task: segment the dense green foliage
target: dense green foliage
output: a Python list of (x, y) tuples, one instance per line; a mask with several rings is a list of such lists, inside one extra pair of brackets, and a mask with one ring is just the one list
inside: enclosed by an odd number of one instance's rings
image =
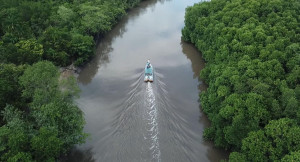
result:
[(236, 151), (230, 154), (230, 161), (270, 161), (299, 159), (300, 143), (300, 70), (300, 0), (212, 0), (213, 1), (200, 3), (186, 9), (185, 26), (182, 32), (184, 40), (194, 43), (202, 53), (204, 58), (207, 62), (206, 66), (200, 75), (209, 85), (208, 91), (200, 93), (202, 108), (212, 122), (211, 126), (204, 131), (205, 138), (213, 140), (217, 146)]
[(78, 0), (74, 1), (70, 0), (45, 0), (41, 1), (29, 0), (0, 0), (0, 120), (0, 161), (56, 161), (58, 157), (70, 150), (70, 148), (85, 141), (86, 135), (83, 131), (85, 121), (82, 113), (73, 100), (78, 94), (79, 90), (76, 83), (76, 80), (72, 77), (65, 78), (60, 76), (57, 66), (66, 66), (71, 64), (80, 65), (84, 64), (94, 53), (94, 37), (104, 34), (109, 31), (126, 12), (124, 12), (134, 6), (142, 0), (92, 0), (88, 1)]
[(0, 106), (1, 110), (8, 104), (14, 105), (19, 107), (20, 106), (22, 105), (21, 97), (21, 93), (22, 89), (19, 85), (18, 82), (19, 82), (18, 78), (22, 75), (24, 70), (26, 66), (22, 65), (21, 66), (17, 66), (13, 64), (0, 64)]
[(126, 10), (136, 5), (141, 0), (118, 0), (112, 1), (108, 0), (74, 1), (47, 0), (43, 1), (23, 0), (0, 0), (0, 63), (29, 64), (42, 60), (47, 60), (51, 61), (57, 65), (64, 66), (74, 63), (76, 65), (81, 65), (89, 59), (93, 54), (94, 43), (93, 36), (99, 34), (103, 34), (111, 30), (120, 18), (124, 15)]
[(22, 71), (23, 67), (18, 67), (14, 65), (7, 65), (6, 69), (17, 72), (11, 77), (17, 77), (18, 74), (22, 72), (18, 80), (12, 83), (7, 83), (18, 87), (18, 92), (15, 98), (23, 100), (23, 108), (17, 107), (21, 104), (7, 104), (2, 113), (5, 124), (0, 129), (0, 147), (1, 161), (16, 161), (24, 159), (42, 161), (54, 161), (61, 153), (65, 153), (75, 144), (83, 142), (86, 136), (83, 132), (84, 120), (82, 113), (78, 107), (74, 105), (72, 99), (78, 92), (74, 78), (63, 79), (59, 79), (58, 69), (50, 62), (43, 62), (45, 61), (36, 63)]

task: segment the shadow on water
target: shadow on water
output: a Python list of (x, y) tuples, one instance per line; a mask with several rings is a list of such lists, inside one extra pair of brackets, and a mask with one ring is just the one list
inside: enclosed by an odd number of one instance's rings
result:
[[(198, 86), (199, 93), (200, 93), (206, 90), (208, 86), (199, 76), (200, 75), (200, 71), (205, 67), (205, 62), (203, 58), (202, 59), (202, 55), (193, 44), (189, 43), (186, 42), (181, 39), (181, 41), (182, 53), (186, 55), (186, 56), (191, 62), (192, 69), (194, 74), (193, 73), (193, 78), (198, 78), (199, 83)], [(207, 155), (208, 159), (211, 161), (217, 161), (220, 159), (215, 157), (216, 152), (224, 157), (228, 157), (229, 156), (229, 152), (227, 152), (222, 149), (218, 149), (214, 147), (213, 142), (209, 141), (203, 141), (204, 145), (208, 146)], [(200, 99), (198, 100), (199, 104), (200, 114), (199, 119), (199, 123), (203, 123), (204, 128), (206, 128), (210, 126), (210, 122), (209, 120), (202, 110), (201, 105), (201, 101)]]
[(181, 41), (182, 53), (186, 55), (187, 58), (191, 61), (193, 73), (193, 78), (198, 78), (199, 83), (198, 88), (201, 91), (199, 92), (204, 91), (207, 89), (207, 85), (199, 78), (200, 72), (205, 66), (205, 62), (203, 58), (202, 59), (202, 54), (197, 50), (195, 46), (191, 44), (186, 42), (181, 39)]
[(63, 158), (59, 160), (65, 162), (72, 162), (76, 161), (85, 162), (95, 162), (95, 160), (94, 160), (90, 149), (86, 150), (83, 151), (75, 148), (73, 148), (70, 153), (65, 157), (61, 157)]
[(166, 1), (172, 1), (170, 0), (148, 0), (142, 2), (135, 8), (128, 12), (112, 30), (105, 35), (105, 37), (99, 38), (101, 39), (97, 41), (96, 52), (94, 58), (81, 69), (83, 70), (79, 73), (78, 80), (79, 82), (85, 85), (89, 84), (94, 77), (97, 73), (100, 68), (110, 62), (110, 57), (109, 53), (110, 53), (114, 50), (112, 46), (112, 43), (118, 38), (122, 38), (124, 33), (127, 31), (127, 25), (130, 21), (134, 21), (137, 18), (142, 14), (146, 12), (147, 8), (151, 8), (152, 12), (154, 10), (155, 6), (155, 4), (159, 2), (163, 4)]

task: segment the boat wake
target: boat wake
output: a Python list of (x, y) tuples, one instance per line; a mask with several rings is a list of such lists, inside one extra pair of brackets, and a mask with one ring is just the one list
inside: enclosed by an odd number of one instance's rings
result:
[[(148, 162), (156, 162), (165, 161), (165, 159), (172, 159), (169, 161), (195, 161), (195, 160), (187, 155), (195, 150), (184, 143), (187, 141), (192, 143), (198, 134), (190, 134), (190, 129), (188, 126), (188, 121), (181, 111), (180, 107), (171, 102), (170, 92), (164, 81), (165, 76), (157, 69), (154, 82), (144, 82), (144, 76), (142, 71), (136, 71), (136, 75), (132, 76), (125, 85), (131, 84), (128, 86), (123, 86), (125, 93), (119, 96), (123, 96), (121, 101), (116, 102), (114, 106), (109, 109), (112, 115), (104, 128), (99, 130), (98, 137), (102, 137), (96, 141), (102, 145), (98, 149), (101, 154), (94, 159), (102, 159), (102, 161), (122, 161), (129, 162), (133, 161)], [(172, 145), (172, 149), (160, 149), (163, 148), (167, 148)], [(107, 102), (111, 105), (111, 100)]]
[(152, 160), (157, 161), (161, 161), (160, 158), (159, 140), (158, 135), (159, 135), (158, 124), (158, 114), (155, 97), (152, 85), (152, 83), (148, 82), (146, 87), (145, 100), (145, 104), (144, 102), (145, 108), (144, 119), (146, 123), (146, 131), (144, 135), (144, 139), (147, 140), (150, 145), (149, 148), (150, 153), (151, 151), (152, 156)]
[[(106, 144), (106, 139), (114, 137), (114, 142), (123, 147), (119, 147), (121, 148), (131, 148), (129, 149), (120, 149), (116, 146), (110, 145), (108, 143), (108, 147), (114, 147), (111, 149), (115, 150), (115, 154), (122, 155), (123, 159), (117, 159), (123, 161), (130, 161), (133, 154), (140, 153), (139, 159), (134, 159), (137, 161), (146, 161), (161, 162), (161, 153), (159, 145), (158, 104), (159, 106), (158, 100), (156, 95), (157, 86), (155, 82), (143, 82), (143, 72), (140, 76), (136, 75), (132, 80), (137, 80), (131, 84), (129, 88), (130, 89), (126, 95), (127, 96), (121, 104), (116, 107), (122, 107), (122, 109), (117, 109), (114, 117), (112, 126), (113, 130), (111, 133), (105, 133), (107, 137), (102, 141)], [(109, 154), (107, 158), (103, 157), (106, 159), (112, 158), (113, 154)], [(137, 146), (139, 147), (132, 147)]]

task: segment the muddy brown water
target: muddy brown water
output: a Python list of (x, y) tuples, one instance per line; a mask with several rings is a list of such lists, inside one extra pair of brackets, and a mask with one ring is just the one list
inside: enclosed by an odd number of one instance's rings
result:
[[(69, 161), (140, 162), (146, 161), (179, 162), (218, 161), (228, 158), (228, 154), (224, 150), (216, 149), (212, 143), (203, 140), (202, 136), (204, 128), (208, 126), (209, 122), (199, 107), (200, 103), (198, 94), (206, 88), (205, 84), (198, 78), (200, 70), (204, 67), (204, 62), (194, 46), (181, 40), (181, 30), (184, 25), (185, 8), (199, 1), (195, 0), (149, 0), (143, 2), (136, 8), (130, 11), (113, 30), (106, 35), (97, 45), (96, 56), (83, 68), (78, 77), (78, 82), (81, 90), (80, 98), (76, 101), (84, 113), (86, 122), (85, 131), (91, 135), (84, 144), (75, 147), (65, 160)], [(143, 83), (143, 71), (148, 58), (154, 67), (154, 83)]]

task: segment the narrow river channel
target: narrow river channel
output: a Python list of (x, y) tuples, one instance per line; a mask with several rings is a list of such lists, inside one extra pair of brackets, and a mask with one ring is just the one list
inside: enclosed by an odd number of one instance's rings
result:
[[(85, 143), (77, 147), (71, 152), (66, 161), (141, 162), (146, 161), (179, 162), (218, 161), (229, 157), (225, 151), (217, 149), (209, 142), (204, 141), (202, 137), (204, 128), (209, 125), (209, 121), (199, 108), (200, 101), (198, 95), (200, 91), (204, 90), (205, 86), (198, 77), (200, 70), (205, 66), (201, 56), (193, 46), (181, 41), (181, 30), (184, 25), (185, 8), (194, 4), (200, 0), (148, 0), (143, 2), (136, 8), (130, 11), (113, 30), (106, 35), (97, 45), (96, 56), (79, 73), (78, 80), (81, 92), (77, 103), (84, 113), (86, 122), (85, 131), (91, 135)], [(143, 69), (149, 58), (155, 70), (153, 83), (143, 83)]]

